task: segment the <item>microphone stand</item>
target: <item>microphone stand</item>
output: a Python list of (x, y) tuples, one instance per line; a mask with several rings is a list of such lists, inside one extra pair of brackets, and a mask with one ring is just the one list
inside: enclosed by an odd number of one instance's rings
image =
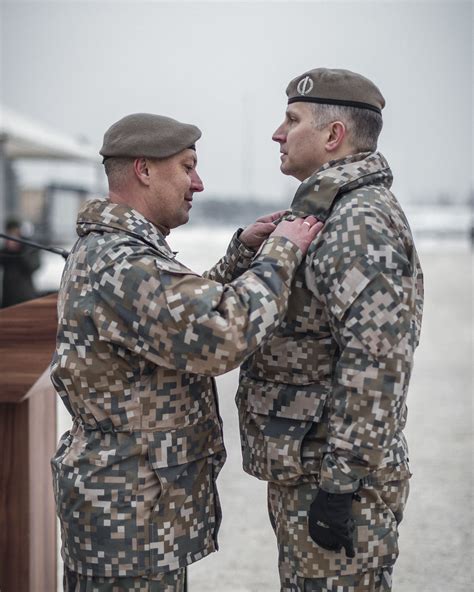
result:
[(67, 259), (69, 252), (63, 249), (49, 246), (42, 245), (25, 239), (12, 236), (5, 234), (0, 232), (0, 238), (2, 238), (23, 244), (54, 253), (60, 255), (65, 259)]

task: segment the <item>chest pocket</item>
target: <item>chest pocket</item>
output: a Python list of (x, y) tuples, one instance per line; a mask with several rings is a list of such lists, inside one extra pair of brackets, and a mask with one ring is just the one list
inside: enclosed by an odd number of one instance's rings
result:
[(322, 336), (318, 338), (313, 335), (296, 334), (292, 337), (288, 336), (275, 335), (264, 343), (262, 347), (253, 354), (246, 364), (246, 370), (248, 375), (257, 381), (267, 381), (275, 383), (281, 383), (293, 387), (310, 388), (316, 383), (330, 387), (333, 360), (336, 350), (336, 345), (331, 336)]
[(251, 356), (246, 365), (247, 374), (257, 380), (265, 380), (293, 385), (307, 386), (316, 383), (329, 384), (336, 345), (332, 338), (326, 307), (308, 288), (305, 273), (305, 262), (298, 269), (295, 280), (293, 282), (286, 315), (271, 337)]
[(318, 338), (329, 335), (330, 329), (324, 304), (319, 300), (309, 288), (307, 284), (308, 280), (307, 275), (307, 266), (304, 261), (299, 267), (291, 287), (287, 313), (276, 333), (283, 336), (287, 335), (310, 334)]

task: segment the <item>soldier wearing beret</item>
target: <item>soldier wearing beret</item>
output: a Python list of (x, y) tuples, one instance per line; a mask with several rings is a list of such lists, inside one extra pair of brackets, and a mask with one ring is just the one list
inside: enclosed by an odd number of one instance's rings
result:
[(248, 473), (268, 482), (269, 515), (278, 543), (281, 590), (287, 592), (385, 592), (391, 590), (391, 573), (398, 554), (398, 527), (408, 495), (410, 474), (407, 445), (403, 432), (406, 419), (406, 398), (414, 351), (419, 342), (423, 299), (423, 278), (411, 231), (398, 201), (391, 192), (392, 172), (377, 146), (385, 101), (377, 87), (368, 79), (349, 71), (320, 68), (303, 73), (290, 82), (287, 89), (288, 101), (285, 118), (272, 137), (280, 146), (282, 172), (301, 181), (290, 208), (294, 216), (313, 215), (325, 222), (324, 229), (311, 246), (291, 285), (288, 312), (272, 336), (243, 364), (237, 396), (244, 467)]
[[(110, 188), (108, 199), (88, 201), (78, 215), (77, 226), (78, 239), (66, 263), (59, 294), (57, 345), (51, 368), (52, 381), (72, 417), (73, 427), (62, 437), (52, 463), (55, 496), (62, 534), (62, 555), (65, 565), (64, 588), (67, 592), (119, 591), (180, 592), (184, 587), (185, 566), (216, 550), (221, 511), (215, 481), (226, 457), (213, 377), (239, 365), (279, 323), (286, 309), (291, 281), (310, 243), (322, 225), (311, 216), (276, 226), (272, 222), (279, 214), (262, 219), (234, 236), (223, 259), (202, 278), (178, 261), (165, 240), (170, 230), (188, 221), (194, 193), (204, 190), (196, 169), (197, 159), (195, 145), (201, 134), (197, 127), (153, 114), (134, 114), (121, 119), (106, 132), (101, 151)], [(256, 256), (255, 251), (270, 233)]]

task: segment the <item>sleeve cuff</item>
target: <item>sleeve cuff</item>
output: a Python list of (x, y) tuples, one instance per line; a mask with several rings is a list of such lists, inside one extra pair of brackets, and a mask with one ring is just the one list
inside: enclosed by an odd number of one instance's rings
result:
[(278, 236), (276, 237), (271, 237), (264, 242), (257, 253), (258, 258), (264, 257), (273, 259), (277, 262), (281, 262), (291, 260), (296, 267), (301, 263), (304, 257), (303, 253), (297, 245), (285, 237)]
[(349, 464), (345, 459), (332, 453), (329, 453), (324, 456), (321, 467), (320, 482), (320, 488), (329, 493), (354, 493), (360, 488), (361, 482), (370, 472), (367, 466)]
[(243, 228), (239, 228), (233, 236), (229, 245), (232, 249), (237, 251), (240, 257), (247, 259), (252, 259), (256, 254), (256, 250), (246, 246), (241, 242), (240, 237), (241, 233), (243, 232)]

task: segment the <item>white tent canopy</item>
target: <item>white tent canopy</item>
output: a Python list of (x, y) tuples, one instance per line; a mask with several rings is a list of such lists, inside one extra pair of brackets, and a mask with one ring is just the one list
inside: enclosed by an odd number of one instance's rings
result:
[(19, 114), (10, 109), (0, 105), (0, 140), (3, 156), (9, 159), (25, 158), (48, 159), (79, 160), (99, 163), (101, 160), (96, 149), (86, 143), (82, 143), (74, 138), (56, 131)]

